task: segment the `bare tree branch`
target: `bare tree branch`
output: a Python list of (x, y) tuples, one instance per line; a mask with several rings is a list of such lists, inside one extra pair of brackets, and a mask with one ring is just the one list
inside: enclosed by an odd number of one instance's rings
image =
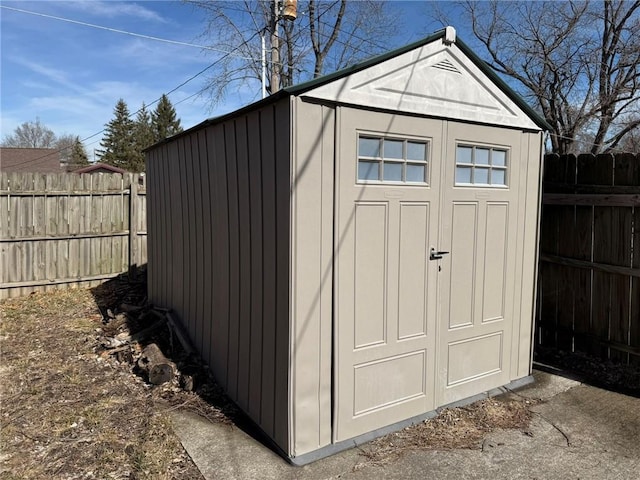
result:
[(640, 116), (636, 113), (640, 103), (640, 28), (640, 1), (621, 0), (544, 2), (504, 2), (492, 0), (488, 2), (465, 1), (457, 3), (469, 18), (473, 34), (484, 47), (488, 63), (496, 72), (511, 77), (520, 93), (534, 104), (553, 128), (551, 140), (553, 152), (564, 153), (575, 152), (577, 137), (591, 140), (588, 150), (594, 153), (613, 148), (637, 128), (636, 121)]
[[(298, 1), (298, 15), (295, 22), (278, 17), (274, 20), (272, 13), (273, 0), (245, 0), (241, 2), (224, 2), (208, 0), (185, 0), (203, 12), (207, 20), (207, 27), (201, 36), (208, 43), (233, 54), (219, 58), (214, 74), (207, 79), (206, 93), (214, 106), (232, 91), (252, 89), (258, 95), (262, 71), (260, 45), (260, 34), (268, 40), (270, 34), (277, 33), (278, 46), (274, 56), (278, 61), (267, 61), (266, 78), (271, 78), (274, 72), (279, 79), (279, 86), (285, 87), (343, 67), (349, 64), (388, 49), (388, 43), (382, 46), (376, 44), (376, 39), (384, 37), (390, 41), (398, 28), (398, 20), (387, 13), (386, 3), (382, 1), (366, 0), (349, 2), (345, 0), (314, 0)], [(274, 93), (272, 86), (267, 85), (268, 93)], [(269, 52), (272, 45), (266, 45)]]

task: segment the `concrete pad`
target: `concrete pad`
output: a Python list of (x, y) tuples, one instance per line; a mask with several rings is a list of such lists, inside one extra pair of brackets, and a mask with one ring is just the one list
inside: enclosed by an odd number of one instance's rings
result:
[(543, 398), (544, 402), (531, 408), (535, 413), (528, 431), (511, 430), (497, 431), (487, 437), (477, 450), (412, 451), (383, 465), (372, 463), (357, 449), (349, 450), (302, 467), (292, 466), (272, 451), (237, 427), (213, 423), (190, 412), (174, 411), (172, 417), (175, 430), (187, 451), (207, 480), (295, 479), (308, 480), (341, 479), (350, 480), (435, 478), (442, 479), (576, 479), (640, 479), (640, 399), (603, 390), (543, 372), (535, 371), (536, 385), (527, 386), (517, 392), (521, 396), (534, 399)]
[(581, 385), (580, 382), (559, 375), (555, 375), (538, 370), (534, 370), (532, 374), (534, 378), (534, 382), (518, 390), (518, 394), (527, 398), (545, 400), (549, 399), (559, 394)]
[(360, 459), (359, 451), (354, 449), (340, 453), (303, 467), (292, 466), (281, 457), (242, 430), (235, 426), (212, 422), (192, 412), (176, 410), (171, 413), (173, 427), (182, 444), (206, 480), (241, 480), (262, 479), (266, 480), (295, 479), (321, 480), (332, 478), (343, 478), (344, 474), (351, 471)]

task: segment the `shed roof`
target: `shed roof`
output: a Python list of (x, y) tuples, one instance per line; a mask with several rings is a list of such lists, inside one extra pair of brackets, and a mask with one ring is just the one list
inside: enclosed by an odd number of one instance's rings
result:
[[(284, 88), (272, 95), (234, 111), (217, 117), (210, 118), (174, 136), (159, 142), (158, 145), (191, 132), (253, 110), (277, 101), (285, 97), (302, 95), (368, 69), (417, 49), (445, 38), (447, 29), (442, 29), (420, 40), (340, 70), (299, 84)], [(521, 97), (502, 80), (492, 68), (477, 55), (461, 39), (455, 38), (455, 44), (478, 69), (511, 101), (538, 127), (543, 130), (551, 130), (550, 125)], [(148, 148), (153, 149), (155, 145)]]

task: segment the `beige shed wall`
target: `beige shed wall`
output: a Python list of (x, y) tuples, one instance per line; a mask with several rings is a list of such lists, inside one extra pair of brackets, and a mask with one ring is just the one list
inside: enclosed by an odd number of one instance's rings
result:
[(514, 328), (512, 344), (512, 361), (511, 380), (519, 379), (531, 373), (534, 316), (538, 250), (540, 190), (542, 159), (542, 132), (523, 133), (522, 154), (526, 164), (522, 166), (519, 185), (520, 193), (520, 199), (518, 216), (520, 220), (517, 258), (521, 259), (516, 274), (516, 280), (520, 285), (516, 306), (519, 306), (519, 321), (518, 328)]
[[(292, 456), (299, 456), (330, 444), (332, 414), (331, 395), (332, 354), (331, 343), (334, 325), (332, 314), (332, 282), (335, 248), (340, 249), (340, 238), (335, 238), (334, 211), (334, 162), (336, 135), (336, 113), (333, 107), (313, 103), (297, 98), (292, 100), (293, 130), (291, 229), (291, 271), (292, 353), (291, 361)], [(518, 163), (518, 177), (513, 187), (518, 189), (513, 219), (517, 233), (513, 247), (516, 251), (513, 272), (512, 326), (509, 336), (510, 362), (506, 367), (505, 377), (511, 381), (530, 375), (531, 361), (532, 323), (536, 264), (541, 133), (531, 133), (508, 129), (504, 134), (520, 136), (517, 153)]]
[[(334, 237), (334, 163), (336, 135), (335, 108), (292, 97), (192, 132), (148, 152), (147, 168), (149, 185), (149, 299), (156, 305), (172, 308), (182, 320), (190, 336), (222, 386), (239, 406), (290, 456), (297, 457), (332, 444), (333, 349), (333, 266), (340, 239)], [(532, 323), (537, 243), (541, 133), (522, 133), (518, 181), (517, 226), (514, 308), (509, 375), (512, 381), (530, 374)]]
[(332, 348), (333, 223), (333, 198), (335, 131), (335, 110), (327, 106), (307, 103), (295, 97), (292, 101), (294, 124), (298, 126), (293, 132), (292, 181), (292, 276), (291, 280), (292, 322), (292, 356), (291, 375), (293, 455), (297, 456), (331, 444)]
[(147, 170), (149, 181), (149, 299), (153, 304), (173, 309), (181, 320), (194, 344), (208, 363), (216, 379), (229, 395), (285, 452), (289, 453), (289, 347), (290, 131), (289, 99), (285, 100), (192, 132), (148, 152)]

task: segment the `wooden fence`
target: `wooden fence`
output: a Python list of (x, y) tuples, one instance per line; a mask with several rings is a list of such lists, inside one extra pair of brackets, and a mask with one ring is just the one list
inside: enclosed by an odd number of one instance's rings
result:
[(1, 173), (0, 178), (0, 243), (1, 249), (0, 298), (22, 296), (34, 291), (42, 291), (80, 285), (94, 285), (146, 263), (147, 254), (146, 239), (146, 197), (145, 176), (135, 174), (73, 174)]
[(640, 364), (640, 155), (612, 155), (549, 156), (545, 158), (538, 291), (536, 345), (569, 352), (580, 352), (625, 363)]

